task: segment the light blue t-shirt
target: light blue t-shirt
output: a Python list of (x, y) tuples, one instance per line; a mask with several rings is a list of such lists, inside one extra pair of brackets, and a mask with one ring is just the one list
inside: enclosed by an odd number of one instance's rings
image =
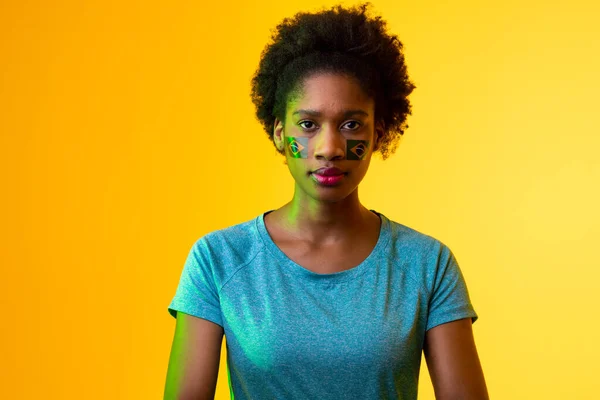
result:
[(206, 234), (194, 243), (185, 262), (176, 293), (168, 309), (175, 318), (177, 310), (213, 322), (224, 328), (230, 389), (235, 400), (298, 399), (394, 399), (417, 400), (418, 380), (425, 332), (438, 325), (463, 318), (478, 318), (471, 303), (463, 275), (451, 250), (439, 240), (389, 219), (372, 209), (382, 219), (380, 234), (372, 253), (359, 265), (348, 270), (329, 274), (314, 273), (291, 260), (274, 243), (265, 227), (264, 218), (268, 211), (249, 221)]

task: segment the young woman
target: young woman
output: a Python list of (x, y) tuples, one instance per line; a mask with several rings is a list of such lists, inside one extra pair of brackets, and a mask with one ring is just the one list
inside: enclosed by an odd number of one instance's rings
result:
[(437, 399), (488, 399), (487, 391), (472, 332), (472, 324), (477, 318), (461, 271), (451, 250), (438, 240), (387, 218), (384, 214), (361, 205), (357, 188), (366, 174), (374, 151), (387, 158), (405, 129), (410, 107), (407, 97), (415, 87), (407, 77), (401, 41), (386, 33), (384, 20), (366, 17), (367, 3), (347, 10), (340, 6), (318, 13), (301, 13), (280, 23), (252, 81), (252, 95), (259, 119), (276, 148), (283, 155), (296, 185), (292, 200), (249, 221), (204, 235), (192, 246), (168, 312), (177, 318), (165, 390), (165, 399), (209, 399), (214, 398), (223, 334), (227, 345), (227, 363), (231, 395), (236, 399), (416, 399), (422, 351), (426, 358)]

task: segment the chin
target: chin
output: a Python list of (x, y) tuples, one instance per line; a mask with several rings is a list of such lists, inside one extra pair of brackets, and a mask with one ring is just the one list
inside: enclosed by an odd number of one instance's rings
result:
[(346, 185), (339, 185), (341, 186), (323, 187), (319, 186), (311, 188), (310, 192), (312, 193), (313, 198), (327, 202), (337, 202), (342, 201), (352, 194), (356, 189), (355, 187), (351, 189)]

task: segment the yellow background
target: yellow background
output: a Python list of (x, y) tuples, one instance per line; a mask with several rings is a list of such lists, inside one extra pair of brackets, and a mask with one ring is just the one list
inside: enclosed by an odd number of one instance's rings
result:
[[(193, 242), (205, 233), (251, 219), (292, 199), (293, 179), (256, 119), (249, 94), (251, 78), (271, 31), (283, 17), (337, 3), (308, 1), (237, 2), (6, 1), (0, 2), (0, 40), (1, 302), (2, 306), (0, 399), (161, 399), (175, 321), (167, 312), (187, 254)], [(475, 338), (492, 399), (598, 399), (599, 315), (600, 164), (599, 160), (600, 8), (594, 1), (373, 1), (373, 11), (388, 21), (389, 29), (404, 42), (409, 75), (418, 87), (410, 97), (414, 111), (396, 154), (384, 162), (376, 156), (359, 191), (363, 203), (397, 221), (442, 240), (453, 250), (463, 271), (479, 319), (474, 325)], [(223, 350), (216, 398), (229, 398)], [(435, 398), (424, 362), (420, 382), (420, 399)]]

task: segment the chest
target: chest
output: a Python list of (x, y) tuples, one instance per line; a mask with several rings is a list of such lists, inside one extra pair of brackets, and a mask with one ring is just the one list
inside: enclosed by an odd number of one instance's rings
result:
[(283, 233), (273, 230), (272, 235), (273, 241), (286, 256), (297, 264), (313, 272), (323, 274), (329, 274), (344, 271), (355, 267), (362, 263), (372, 252), (378, 240), (378, 232), (371, 232), (351, 242), (343, 243), (336, 245), (320, 246), (291, 238)]
[[(424, 322), (422, 305), (418, 291), (409, 290), (409, 280), (393, 271), (391, 259), (384, 258), (362, 275), (346, 282), (334, 284), (308, 282), (291, 277), (275, 264), (267, 271), (268, 263), (261, 263), (261, 269), (243, 270), (228, 286), (228, 291), (223, 292), (221, 302), (224, 315), (230, 367), (240, 378), (269, 385), (274, 376), (284, 376), (287, 382), (301, 382), (307, 379), (313, 379), (333, 393), (362, 393), (364, 382), (380, 382), (388, 375), (391, 382), (398, 382), (398, 375), (419, 371)], [(258, 284), (253, 284), (250, 276), (269, 276)], [(381, 398), (381, 396), (365, 394), (356, 398)], [(299, 396), (295, 398), (325, 398), (322, 396)], [(341, 395), (336, 398), (349, 398)]]
[(321, 247), (295, 241), (285, 240), (275, 240), (275, 243), (286, 256), (299, 265), (313, 272), (323, 274), (328, 274), (347, 270), (356, 267), (366, 259), (372, 251), (376, 242), (367, 240), (350, 245), (345, 245)]

